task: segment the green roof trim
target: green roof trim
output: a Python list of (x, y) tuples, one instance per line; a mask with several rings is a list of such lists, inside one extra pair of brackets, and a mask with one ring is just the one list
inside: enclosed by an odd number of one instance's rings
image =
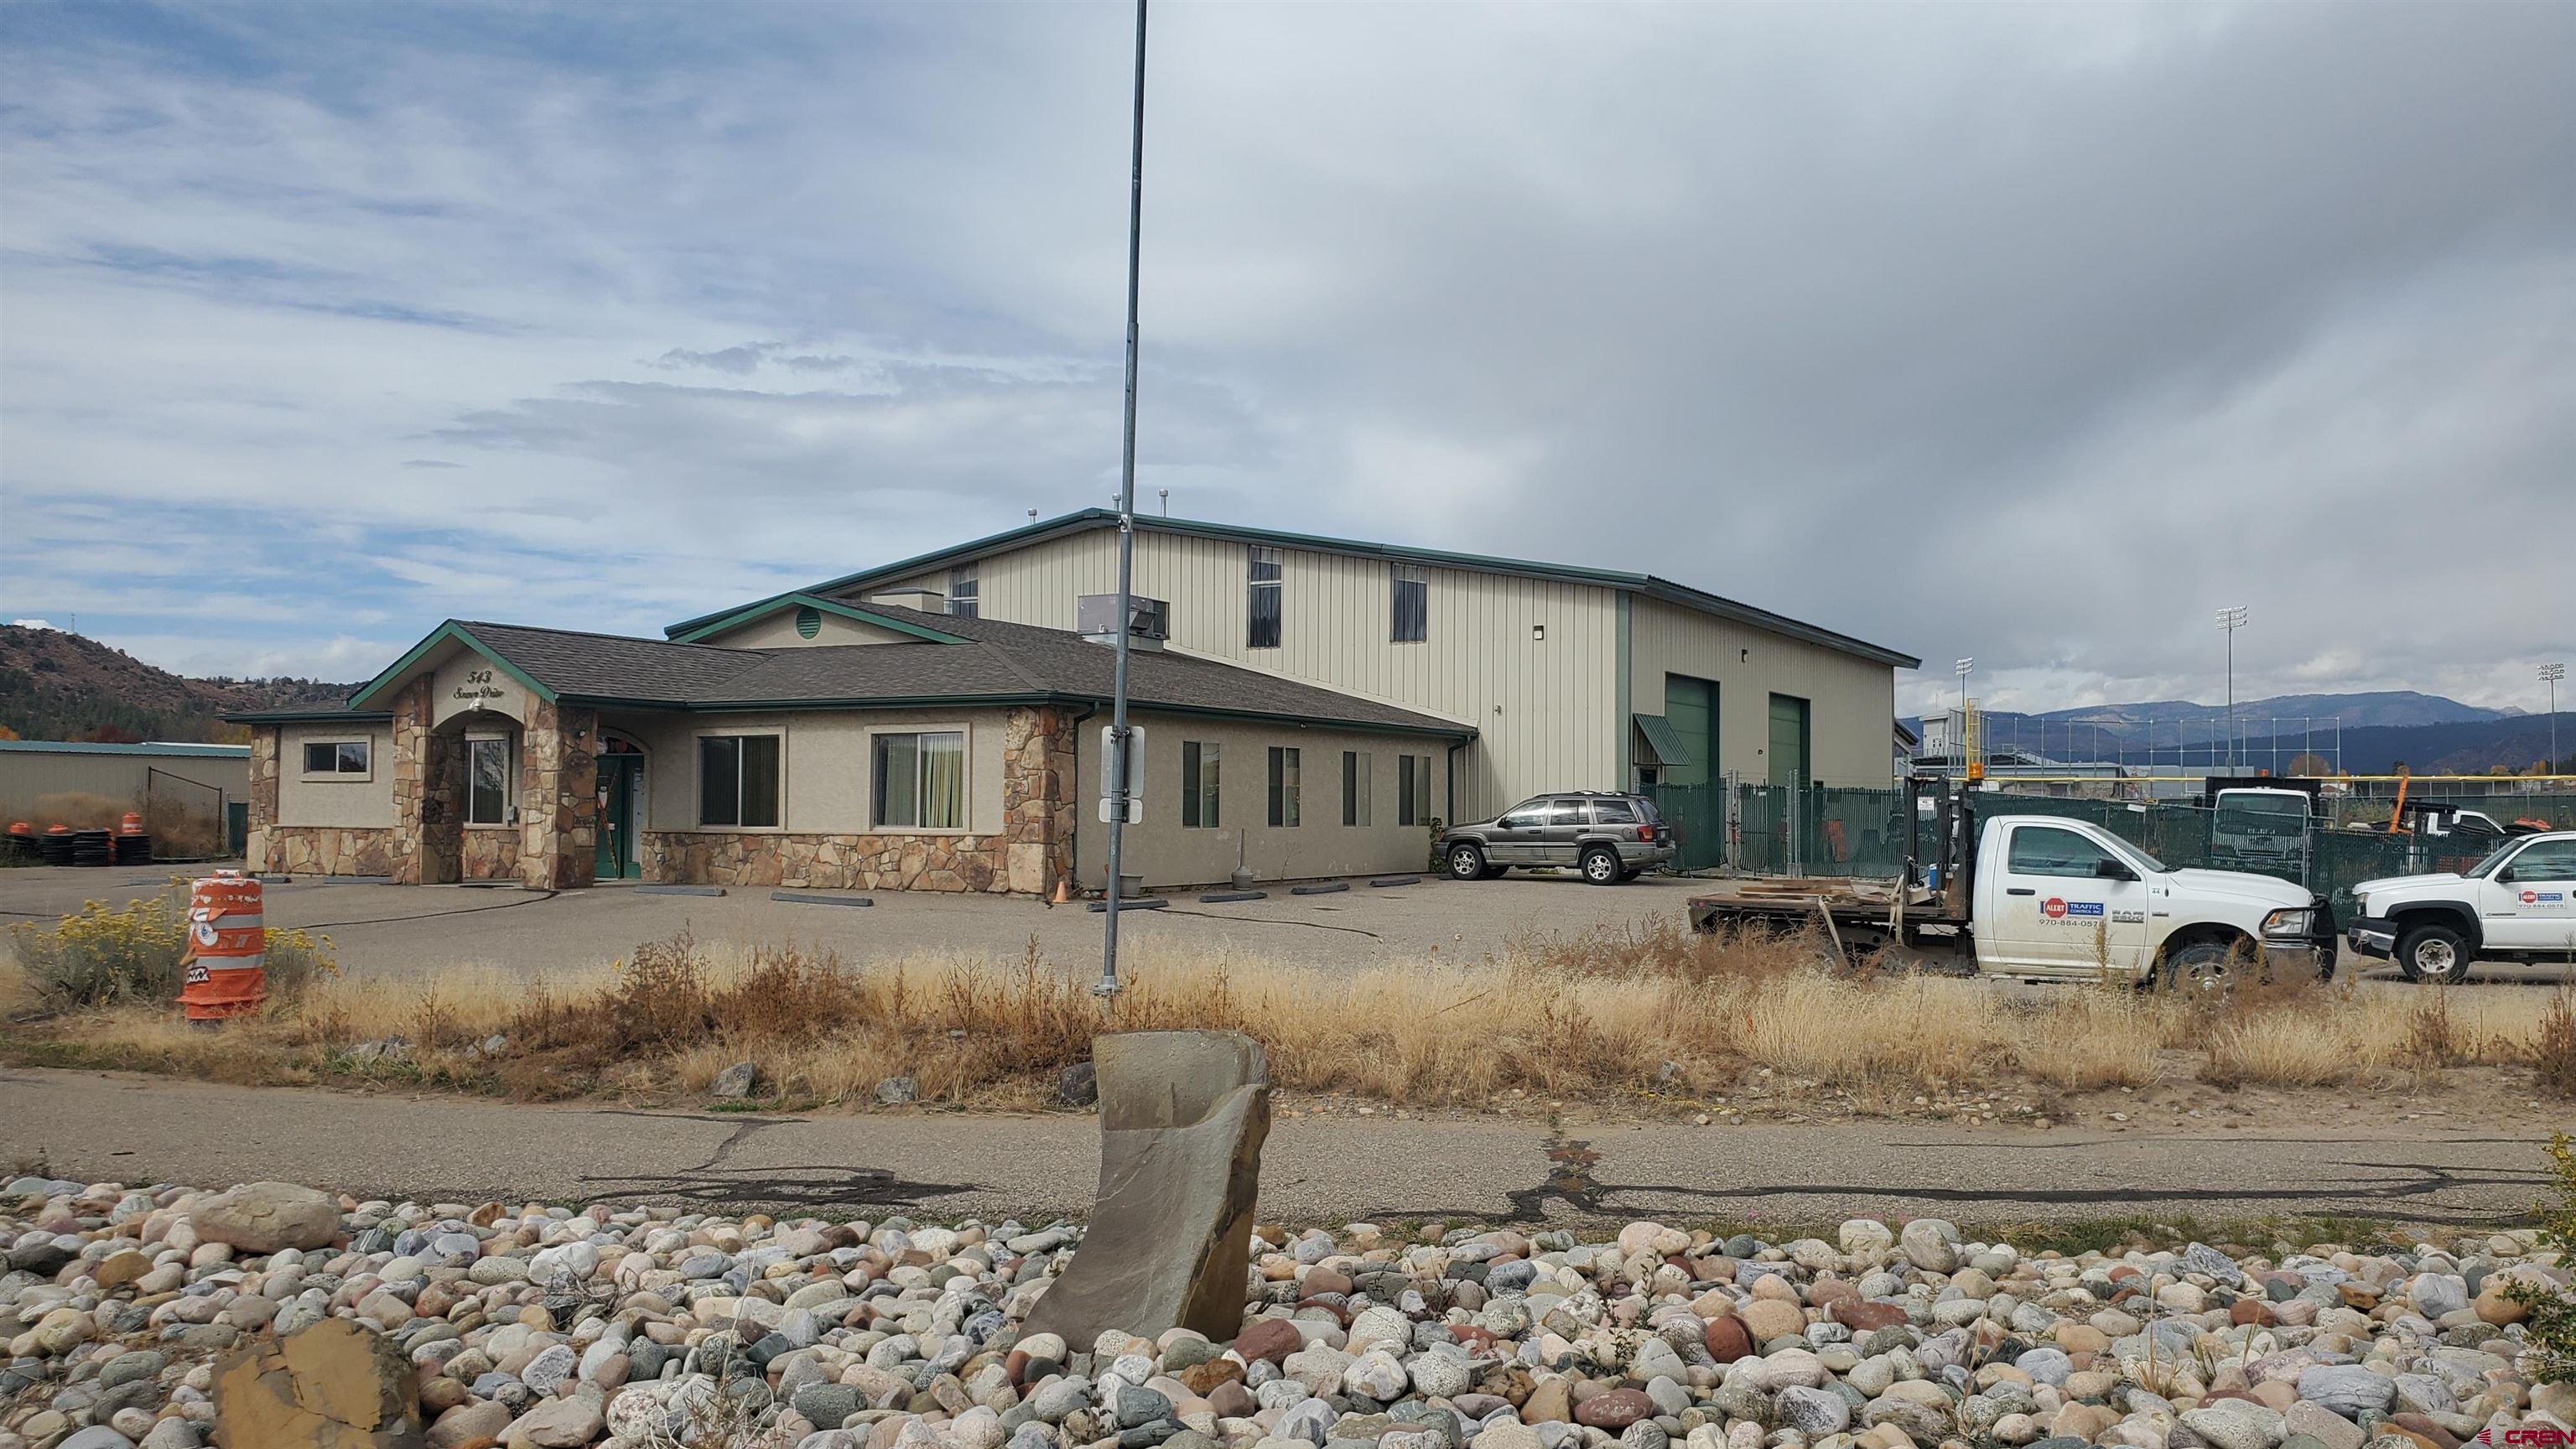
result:
[(495, 665), (543, 701), (556, 702), (556, 694), (522, 669), (473, 635), (465, 626), (454, 620), (445, 622), (398, 660), (353, 694), (349, 703), (352, 708), (389, 684), (405, 679), (424, 658), (443, 643), (454, 642), (466, 647)]
[[(770, 700), (668, 701), (606, 696), (563, 695), (562, 703), (613, 710), (655, 710), (689, 714), (762, 713), (847, 710), (917, 710), (1028, 705), (1086, 705), (1107, 708), (1111, 702), (1107, 696), (1078, 692), (1035, 690), (942, 696), (908, 696)], [(1472, 726), (1441, 723), (1419, 726), (1377, 721), (1350, 721), (1297, 713), (1155, 703), (1131, 702), (1132, 713), (1290, 724), (1302, 728), (1372, 734), (1387, 734), (1467, 740), (1478, 734)]]
[(721, 617), (677, 626), (667, 635), (674, 643), (696, 643), (714, 635), (790, 608), (808, 608), (930, 642), (953, 644), (968, 643), (964, 637), (802, 591), (772, 597)]
[[(1136, 515), (1133, 525), (1142, 530), (1444, 566), (1629, 590), (1698, 611), (1734, 619), (1777, 633), (1897, 667), (1920, 668), (1921, 659), (1652, 575), (1290, 532), (1239, 525)], [(760, 601), (744, 609), (706, 615), (670, 626), (665, 635), (684, 641), (716, 619), (934, 568), (1005, 549), (1081, 531), (1117, 527), (1119, 514), (1110, 509), (1090, 508), (843, 576)]]
[(1657, 714), (1638, 713), (1633, 716), (1634, 722), (1660, 767), (1689, 767), (1694, 763), (1688, 749), (1667, 717)]
[(44, 753), (105, 755), (130, 757), (248, 759), (249, 746), (194, 742), (144, 743), (119, 743), (76, 741), (37, 741), (9, 740), (0, 742), (0, 753)]

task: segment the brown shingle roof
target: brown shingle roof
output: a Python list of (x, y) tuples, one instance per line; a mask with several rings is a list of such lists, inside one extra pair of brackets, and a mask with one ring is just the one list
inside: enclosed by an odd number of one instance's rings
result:
[[(914, 642), (745, 649), (470, 621), (456, 627), (557, 696), (590, 702), (687, 709), (966, 702), (1041, 699), (1107, 701), (1114, 683), (1114, 650), (1067, 632), (872, 604), (868, 611), (956, 635), (965, 643)], [(1463, 724), (1217, 661), (1158, 651), (1132, 651), (1129, 696), (1134, 707), (1300, 720), (1465, 737), (1475, 732)]]

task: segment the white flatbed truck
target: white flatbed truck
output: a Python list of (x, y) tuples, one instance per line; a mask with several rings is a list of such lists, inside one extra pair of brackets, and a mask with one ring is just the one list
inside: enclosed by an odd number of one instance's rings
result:
[(1822, 918), (1843, 950), (1855, 953), (1886, 948), (1965, 972), (2038, 980), (2097, 980), (2106, 975), (2143, 984), (2221, 988), (2237, 972), (2333, 974), (2338, 932), (2329, 902), (2296, 884), (2254, 873), (2171, 868), (2133, 844), (2089, 822), (2050, 815), (1979, 814), (1977, 792), (1953, 789), (1947, 780), (1917, 779), (1918, 800), (1928, 789), (1936, 794), (1929, 858), (1920, 831), (1901, 880), (1816, 889), (1749, 879), (1727, 883), (1688, 902), (1690, 926), (1704, 932), (1733, 928), (1799, 929)]

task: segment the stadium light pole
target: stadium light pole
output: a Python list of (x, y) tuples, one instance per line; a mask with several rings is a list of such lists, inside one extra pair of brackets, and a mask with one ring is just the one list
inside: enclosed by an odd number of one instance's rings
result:
[(1954, 670), (1960, 680), (1961, 706), (1959, 730), (1955, 740), (1960, 752), (1962, 772), (1964, 773), (1967, 762), (1966, 755), (1967, 714), (1969, 678), (1976, 662), (1973, 657), (1959, 658), (1955, 663)]
[(2224, 607), (2216, 611), (2216, 618), (2226, 637), (2227, 723), (2229, 737), (2227, 769), (2236, 769), (2236, 749), (2232, 667), (2232, 645), (2234, 632), (2246, 625), (2248, 610), (2244, 605)]
[(2560, 758), (2558, 747), (2554, 693), (2555, 683), (2565, 678), (2565, 664), (2561, 662), (2550, 662), (2539, 665), (2538, 676), (2547, 685), (2550, 750), (2548, 764), (2544, 773), (2553, 774), (2558, 773)]
[(1130, 205), (1127, 268), (1124, 405), (1118, 547), (1115, 655), (1111, 732), (1103, 770), (1104, 792), (1109, 809), (1102, 974), (1094, 990), (1106, 1004), (1121, 989), (1117, 973), (1123, 832), (1131, 801), (1127, 767), (1130, 750), (1129, 693), (1132, 620), (1133, 510), (1134, 505), (1139, 334), (1138, 319), (1147, 0), (1137, 0), (1134, 62)]

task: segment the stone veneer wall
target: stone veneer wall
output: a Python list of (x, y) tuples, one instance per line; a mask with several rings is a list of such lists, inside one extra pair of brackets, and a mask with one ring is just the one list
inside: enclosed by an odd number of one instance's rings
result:
[(391, 873), (400, 884), (441, 884), (457, 882), (462, 876), (463, 742), (459, 736), (434, 732), (430, 677), (424, 674), (403, 687), (392, 701), (393, 799), (395, 813)]
[(833, 889), (938, 890), (960, 892), (1002, 891), (1009, 888), (1001, 836), (740, 833), (700, 832), (644, 832), (644, 877), (650, 882)]
[(1073, 870), (1075, 748), (1070, 714), (1054, 707), (1012, 709), (1005, 724), (1002, 758), (1004, 830), (998, 834), (939, 835), (734, 832), (646, 832), (641, 836), (644, 876), (657, 883), (1044, 894)]
[(596, 751), (598, 730), (596, 710), (531, 699), (528, 725), (521, 735), (519, 792), (520, 830), (518, 861), (520, 883), (532, 889), (558, 890), (591, 885), (595, 877), (598, 822)]
[(245, 841), (246, 867), (254, 874), (271, 869), (267, 862), (276, 838), (280, 791), (280, 760), (281, 730), (275, 725), (253, 725), (251, 731), (248, 777), (247, 825)]
[(248, 862), (252, 872), (269, 874), (392, 877), (394, 870), (394, 832), (388, 828), (273, 826), (263, 834), (254, 832), (254, 846)]
[(462, 880), (473, 881), (517, 879), (520, 873), (520, 833), (514, 828), (470, 827), (463, 830), (461, 846)]

